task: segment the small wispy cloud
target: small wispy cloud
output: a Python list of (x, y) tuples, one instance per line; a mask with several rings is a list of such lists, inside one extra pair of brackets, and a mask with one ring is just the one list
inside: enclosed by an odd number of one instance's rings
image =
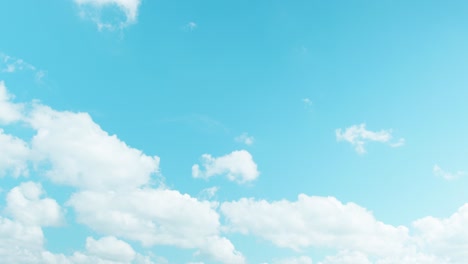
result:
[(312, 105), (312, 101), (308, 98), (303, 98), (301, 101), (305, 104), (303, 105), (310, 106)]
[(242, 143), (246, 145), (252, 145), (254, 142), (254, 138), (253, 136), (249, 136), (248, 133), (242, 133), (242, 134), (236, 137), (235, 140), (236, 141)]
[(199, 199), (202, 200), (208, 200), (214, 197), (219, 190), (219, 187), (214, 186), (214, 187), (207, 188), (202, 190), (198, 196)]
[(369, 142), (376, 142), (385, 143), (392, 147), (402, 147), (405, 143), (405, 139), (401, 138), (396, 142), (391, 142), (392, 136), (392, 131), (390, 130), (371, 131), (366, 129), (366, 124), (362, 123), (364, 124), (354, 125), (345, 129), (343, 132), (342, 129), (336, 129), (335, 132), (337, 141), (346, 141), (353, 145), (357, 153), (362, 154), (366, 152), (365, 145)]
[(40, 81), (41, 79), (45, 77), (45, 71), (37, 69), (36, 67), (22, 59), (11, 56), (0, 52), (0, 72), (3, 73), (16, 73), (22, 71), (29, 71), (34, 73), (36, 81)]
[(36, 71), (36, 68), (32, 65), (28, 63), (21, 59), (16, 58), (2, 53), (0, 53), (0, 60), (1, 62), (0, 67), (1, 72), (12, 73), (19, 71), (26, 70)]
[(197, 23), (196, 23), (192, 21), (188, 23), (183, 27), (187, 30), (193, 31), (194, 30), (198, 27)]
[(453, 180), (461, 177), (465, 175), (467, 173), (463, 171), (458, 171), (454, 173), (443, 170), (441, 167), (436, 164), (433, 167), (433, 172), (435, 176), (443, 178), (446, 180)]

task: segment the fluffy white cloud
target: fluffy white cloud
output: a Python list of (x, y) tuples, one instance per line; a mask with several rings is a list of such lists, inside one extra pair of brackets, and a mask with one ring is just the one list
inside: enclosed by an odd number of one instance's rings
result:
[(404, 244), (408, 238), (408, 229), (402, 226), (396, 227), (377, 221), (369, 211), (353, 203), (343, 204), (332, 197), (312, 197), (301, 194), (295, 202), (284, 200), (272, 202), (244, 198), (233, 202), (226, 202), (221, 205), (221, 211), (227, 220), (228, 227), (232, 231), (255, 235), (270, 241), (277, 246), (297, 250), (314, 247), (320, 247), (357, 250), (374, 255), (381, 256), (394, 253), (402, 250)]
[(1, 147), (0, 156), (0, 176), (4, 176), (10, 174), (15, 177), (28, 174), (28, 169), (27, 162), (30, 155), (30, 151), (27, 143), (22, 140), (11, 135), (5, 134), (1, 128), (0, 130), (0, 149)]
[[(123, 28), (127, 26), (136, 22), (138, 14), (138, 10), (142, 0), (74, 0), (77, 5), (83, 8), (82, 13), (83, 16), (86, 16), (92, 20), (97, 24), (99, 29), (113, 29), (116, 27)], [(100, 14), (100, 10), (103, 8), (108, 8), (113, 6), (118, 7), (125, 15), (125, 20), (120, 22), (116, 25), (112, 23), (104, 21)]]
[(63, 213), (61, 208), (56, 201), (50, 198), (41, 198), (44, 194), (41, 184), (30, 182), (25, 182), (14, 188), (7, 194), (7, 203), (6, 212), (10, 214), (16, 220), (26, 225), (33, 226), (57, 226), (63, 223), (64, 219)]
[(295, 257), (283, 259), (275, 260), (271, 263), (274, 264), (311, 264), (313, 263), (311, 258), (306, 256), (302, 256), (298, 257)]
[(147, 156), (140, 151), (128, 146), (114, 135), (110, 135), (99, 127), (87, 113), (62, 112), (56, 111), (46, 106), (36, 105), (28, 120), (31, 125), (37, 132), (32, 141), (32, 147), (38, 157), (52, 165), (47, 175), (53, 182), (88, 189), (101, 189), (105, 190), (137, 187), (148, 183), (152, 174), (158, 172), (160, 158)]
[(249, 136), (248, 133), (243, 133), (234, 139), (237, 140), (235, 141), (242, 143), (246, 145), (252, 145), (254, 142), (254, 138), (253, 136)]
[(218, 235), (220, 227), (219, 216), (214, 209), (215, 204), (205, 201), (201, 201), (173, 190), (145, 188), (147, 189), (136, 189), (125, 192), (101, 192), (86, 191), (74, 194), (68, 204), (73, 207), (77, 213), (77, 220), (82, 223), (101, 233), (122, 237), (141, 242), (144, 246), (161, 245), (170, 245), (185, 248), (195, 248), (200, 250), (200, 254), (207, 255), (219, 262), (228, 263), (244, 263), (244, 257), (236, 251), (230, 241)]
[(465, 175), (466, 173), (463, 171), (458, 171), (454, 173), (449, 172), (444, 170), (436, 164), (433, 168), (433, 172), (435, 176), (443, 178), (446, 180), (453, 180), (461, 177)]
[(358, 125), (354, 125), (345, 129), (344, 133), (341, 128), (335, 131), (337, 141), (346, 141), (353, 145), (358, 153), (362, 154), (366, 152), (365, 148), (365, 144), (369, 142), (374, 142), (389, 143), (390, 146), (394, 147), (398, 147), (403, 146), (405, 142), (403, 138), (399, 139), (396, 143), (391, 143), (392, 135), (390, 130), (383, 130), (375, 132), (366, 129), (366, 124), (362, 124)]
[(413, 224), (418, 241), (425, 252), (429, 252), (441, 258), (449, 258), (454, 263), (464, 263), (468, 258), (468, 203), (458, 209), (458, 211), (449, 217), (444, 219), (440, 219), (433, 217), (427, 217), (417, 220)]
[(92, 255), (105, 259), (115, 261), (127, 262), (131, 262), (135, 257), (136, 253), (131, 246), (127, 243), (112, 236), (109, 236), (96, 240), (90, 237), (86, 238), (86, 250)]
[(127, 243), (114, 237), (106, 237), (96, 240), (90, 236), (86, 240), (86, 252), (74, 252), (70, 257), (62, 254), (54, 254), (44, 250), (36, 263), (59, 264), (87, 264), (91, 263), (96, 264), (131, 264), (129, 263), (138, 264), (167, 264), (168, 262), (161, 258), (156, 263), (152, 261), (152, 259), (146, 256), (136, 253), (131, 246)]
[(345, 251), (340, 251), (337, 255), (333, 256), (327, 256), (323, 261), (318, 263), (319, 264), (368, 264), (372, 264), (372, 263), (365, 254), (358, 252), (351, 252), (344, 250)]
[(11, 102), (12, 98), (14, 97), (10, 94), (9, 94), (5, 85), (4, 81), (0, 81), (0, 125), (4, 124), (8, 124), (19, 120), (22, 118), (22, 113), (23, 105)]
[(43, 233), (40, 227), (36, 226), (28, 226), (6, 218), (0, 217), (0, 258), (3, 263), (37, 263), (37, 253), (41, 251), (43, 246), (44, 240)]
[(257, 179), (260, 173), (257, 169), (257, 165), (254, 161), (252, 156), (247, 150), (242, 150), (238, 151), (234, 151), (231, 153), (221, 157), (215, 158), (208, 154), (202, 155), (202, 165), (205, 169), (203, 171), (198, 164), (192, 165), (192, 176), (195, 178), (202, 178), (207, 179), (214, 176), (221, 175), (226, 175), (229, 180), (238, 182), (239, 183), (245, 183)]

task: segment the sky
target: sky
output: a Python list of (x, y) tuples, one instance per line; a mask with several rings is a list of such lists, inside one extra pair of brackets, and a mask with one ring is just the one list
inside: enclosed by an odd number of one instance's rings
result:
[(203, 1), (121, 0), (0, 1), (0, 258), (3, 263), (191, 264), (210, 263), (239, 264), (462, 264), (468, 257), (468, 103), (468, 3), (464, 1), (405, 1), (401, 0), (353, 1), (207, 0)]

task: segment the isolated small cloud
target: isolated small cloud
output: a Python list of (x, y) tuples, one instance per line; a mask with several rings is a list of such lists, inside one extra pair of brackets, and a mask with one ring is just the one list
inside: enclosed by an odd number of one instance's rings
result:
[(254, 142), (254, 138), (253, 136), (249, 136), (248, 133), (242, 133), (242, 134), (236, 137), (235, 140), (238, 142), (242, 143), (246, 145), (252, 145)]
[(36, 69), (37, 68), (21, 59), (17, 58), (1, 53), (0, 54), (0, 71), (3, 72), (9, 73), (13, 73), (17, 71), (27, 70), (36, 71)]
[[(132, 24), (136, 23), (138, 14), (138, 10), (142, 0), (74, 0), (75, 3), (81, 8), (80, 13), (82, 17), (89, 19), (97, 24), (99, 30), (106, 29), (112, 30), (117, 29), (122, 29)], [(120, 20), (117, 22), (111, 22), (104, 20), (101, 13), (104, 8), (111, 8), (116, 6), (124, 15), (126, 19)], [(120, 14), (115, 14), (115, 17), (118, 18)]]
[(371, 131), (366, 129), (366, 124), (362, 124), (358, 125), (354, 125), (345, 129), (343, 132), (342, 129), (335, 129), (336, 139), (339, 141), (346, 141), (355, 147), (356, 152), (362, 154), (366, 152), (365, 145), (369, 142), (376, 142), (385, 143), (392, 147), (399, 147), (404, 145), (405, 141), (402, 137), (396, 142), (391, 142), (392, 136), (392, 131), (390, 130)]
[(197, 23), (196, 23), (192, 21), (188, 23), (185, 25), (186, 30), (187, 29), (190, 30), (194, 30), (198, 27)]
[(197, 164), (192, 166), (192, 176), (195, 178), (202, 178), (207, 179), (214, 176), (222, 175), (226, 175), (229, 180), (241, 183), (253, 181), (258, 178), (260, 174), (257, 169), (257, 165), (254, 161), (252, 156), (247, 150), (242, 150), (238, 151), (234, 151), (231, 153), (217, 158), (213, 157), (209, 154), (202, 155), (202, 162), (201, 166)]
[(453, 180), (461, 177), (465, 175), (466, 173), (463, 171), (458, 171), (454, 173), (443, 170), (441, 167), (436, 164), (435, 164), (433, 168), (433, 172), (435, 176), (443, 178), (446, 180)]
[(305, 106), (311, 106), (312, 105), (312, 101), (308, 98), (303, 98), (301, 101), (303, 102)]

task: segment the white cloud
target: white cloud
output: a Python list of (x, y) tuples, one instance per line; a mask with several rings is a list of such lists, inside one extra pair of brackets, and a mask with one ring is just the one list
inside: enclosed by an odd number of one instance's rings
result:
[[(119, 28), (121, 29), (135, 23), (137, 20), (138, 15), (138, 11), (141, 1), (139, 0), (73, 0), (77, 5), (82, 8), (81, 12), (82, 16), (86, 17), (90, 19), (96, 23), (99, 29), (111, 29)], [(125, 16), (125, 20), (121, 21), (117, 23), (109, 22), (104, 21), (104, 19), (101, 14), (101, 10), (104, 8), (111, 8), (113, 7), (117, 7), (123, 12)], [(117, 18), (119, 14), (115, 14)]]
[(30, 155), (30, 151), (27, 143), (22, 140), (11, 135), (5, 134), (1, 128), (0, 130), (0, 145), (1, 149), (0, 154), (0, 176), (3, 176), (11, 174), (12, 176), (17, 177), (24, 175), (28, 175), (28, 168), (27, 161)]
[(340, 251), (337, 255), (333, 256), (327, 256), (323, 261), (318, 263), (319, 264), (372, 264), (372, 263), (365, 254), (364, 254), (360, 252), (351, 252), (344, 250), (345, 251)]
[(104, 259), (113, 261), (130, 262), (134, 260), (136, 253), (131, 246), (127, 243), (112, 236), (107, 236), (109, 237), (104, 237), (98, 240), (96, 240), (90, 237), (86, 238), (86, 249), (90, 255), (96, 256)]
[(289, 248), (299, 250), (316, 247), (359, 250), (376, 256), (391, 254), (401, 250), (408, 237), (408, 229), (402, 226), (396, 227), (377, 221), (369, 211), (353, 203), (343, 204), (332, 197), (312, 197), (301, 194), (295, 202), (284, 200), (272, 202), (243, 198), (238, 201), (226, 202), (221, 205), (221, 211), (227, 220), (227, 226), (231, 231), (254, 235), (270, 241), (278, 247)]
[(9, 94), (5, 85), (4, 81), (0, 81), (0, 125), (5, 124), (7, 124), (20, 120), (22, 117), (23, 104), (16, 104), (11, 102), (12, 98), (13, 100), (13, 95)]
[(451, 263), (464, 263), (468, 258), (468, 204), (466, 204), (461, 207), (454, 214), (447, 218), (443, 219), (432, 217), (427, 217), (414, 221), (413, 224), (418, 241), (425, 252), (429, 252), (441, 258), (450, 258)]
[(44, 190), (40, 184), (31, 182), (24, 182), (10, 191), (7, 196), (7, 203), (6, 212), (11, 215), (16, 220), (26, 225), (33, 226), (56, 226), (61, 225), (64, 221), (63, 211), (56, 201), (50, 198), (41, 198), (44, 194)]
[(220, 188), (215, 186), (213, 187), (207, 188), (202, 190), (198, 196), (198, 199), (201, 200), (208, 200), (214, 197), (218, 191), (219, 189)]
[(99, 127), (87, 113), (62, 112), (56, 111), (46, 106), (36, 105), (28, 120), (30, 124), (37, 132), (32, 141), (32, 147), (38, 157), (50, 163), (51, 167), (47, 175), (53, 182), (88, 189), (117, 189), (138, 187), (149, 182), (151, 175), (158, 172), (160, 158), (147, 156), (140, 151), (128, 146), (114, 135), (110, 135)]
[(254, 161), (252, 156), (247, 150), (241, 150), (239, 151), (234, 151), (231, 153), (221, 157), (215, 158), (208, 154), (202, 155), (202, 166), (204, 170), (200, 169), (200, 165), (196, 164), (192, 166), (192, 176), (195, 178), (202, 178), (207, 179), (214, 176), (221, 175), (226, 175), (230, 181), (235, 181), (239, 183), (245, 183), (257, 179), (260, 174), (257, 169), (257, 165)]
[[(94, 122), (88, 114), (53, 110), (49, 107), (36, 103), (28, 106), (22, 121), (37, 132), (31, 141), (31, 159), (37, 163), (34, 169), (39, 168), (54, 183), (68, 185), (80, 189), (70, 199), (68, 203), (76, 212), (77, 221), (86, 225), (98, 232), (113, 237), (121, 237), (141, 242), (144, 246), (165, 245), (198, 250), (198, 254), (222, 263), (244, 263), (245, 259), (228, 239), (220, 236), (219, 216), (215, 209), (218, 204), (208, 201), (200, 201), (188, 195), (162, 188), (156, 189), (149, 187), (152, 183), (151, 176), (158, 172), (160, 158), (148, 156), (141, 152), (128, 146), (116, 137), (105, 132)], [(8, 205), (5, 211), (16, 219), (15, 224), (19, 226), (34, 226), (42, 236), (40, 225), (48, 226), (60, 224), (62, 219), (61, 209), (53, 199), (41, 198), (43, 191), (41, 186), (30, 182), (13, 189), (8, 195)], [(40, 263), (44, 258), (48, 258), (47, 263), (111, 263), (124, 257), (112, 255), (108, 248), (116, 247), (130, 259), (131, 250), (121, 243), (109, 238), (99, 240), (87, 239), (87, 253), (76, 252), (71, 256), (49, 253), (39, 246), (28, 255), (29, 263)], [(0, 139), (17, 148), (28, 149), (27, 143), (2, 133)], [(149, 263), (146, 258), (137, 255), (132, 263)], [(15, 164), (9, 171), (22, 166)], [(9, 151), (9, 157), (15, 152)], [(22, 260), (11, 262), (22, 263)]]
[(466, 173), (463, 171), (458, 171), (454, 173), (448, 172), (444, 170), (436, 164), (433, 168), (433, 172), (435, 176), (443, 178), (446, 180), (453, 180), (461, 177), (465, 175)]
[(6, 218), (0, 217), (0, 258), (3, 263), (35, 263), (33, 261), (36, 257), (36, 253), (42, 250), (44, 240), (43, 233), (40, 227), (24, 225)]
[(242, 134), (236, 137), (235, 139), (236, 141), (250, 146), (251, 145), (254, 143), (254, 138), (253, 136), (249, 136), (248, 133), (242, 133)]
[(271, 263), (274, 264), (311, 264), (313, 263), (311, 258), (307, 256), (302, 256), (298, 257), (296, 257), (281, 259), (275, 260)]
[(36, 68), (32, 65), (28, 63), (21, 59), (15, 58), (2, 53), (0, 53), (0, 71), (3, 72), (9, 73), (13, 73), (17, 71), (27, 70), (36, 71)]
[(46, 251), (42, 252), (35, 263), (66, 264), (90, 264), (88, 263), (98, 264), (163, 264), (169, 263), (162, 258), (158, 258), (159, 261), (155, 263), (150, 257), (136, 253), (132, 247), (128, 243), (110, 236), (111, 237), (106, 237), (96, 240), (90, 236), (86, 240), (86, 252), (75, 251), (70, 257), (62, 254), (56, 254)]
[(312, 103), (311, 99), (307, 98), (303, 98), (301, 101), (303, 102), (306, 107), (308, 107), (312, 105)]
[(126, 192), (116, 192), (112, 191), (104, 192), (85, 191), (74, 194), (68, 203), (76, 211), (78, 222), (82, 223), (101, 233), (121, 237), (140, 242), (145, 246), (162, 245), (199, 249), (201, 254), (214, 258), (217, 262), (230, 263), (244, 263), (243, 255), (236, 251), (230, 241), (218, 235), (220, 230), (219, 216), (214, 209), (215, 204), (207, 201), (201, 201), (173, 190), (161, 189), (147, 189), (136, 189)]
[(350, 127), (346, 128), (344, 132), (340, 129), (336, 129), (335, 133), (337, 141), (346, 141), (353, 145), (358, 153), (362, 154), (366, 152), (365, 148), (365, 144), (369, 142), (376, 142), (387, 143), (393, 147), (398, 147), (403, 146), (405, 142), (403, 138), (399, 139), (396, 143), (391, 143), (390, 141), (392, 138), (392, 134), (391, 130), (383, 130), (375, 132), (366, 129), (366, 124), (361, 124), (359, 125), (354, 125)]
[(195, 30), (198, 26), (195, 22), (191, 21), (192, 22), (187, 23), (185, 26), (186, 29), (191, 30)]

